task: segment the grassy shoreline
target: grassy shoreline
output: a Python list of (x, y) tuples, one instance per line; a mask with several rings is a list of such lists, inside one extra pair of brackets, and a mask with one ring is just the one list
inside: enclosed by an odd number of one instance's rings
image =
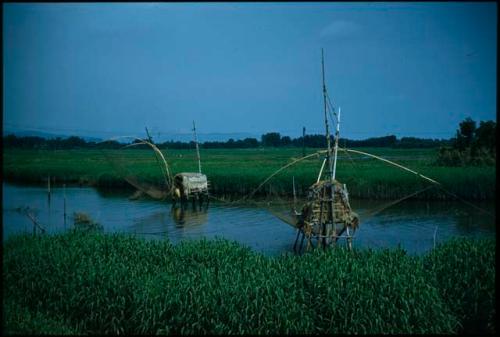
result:
[(347, 251), (343, 249), (325, 251), (319, 250), (299, 256), (266, 257), (234, 242), (223, 240), (207, 240), (187, 241), (174, 246), (167, 241), (149, 241), (122, 234), (103, 234), (91, 232), (72, 231), (52, 236), (36, 236), (22, 235), (10, 238), (4, 245), (3, 270), (5, 332), (29, 334), (50, 333), (200, 334), (407, 333), (495, 333), (495, 239), (457, 239), (441, 245), (422, 257), (410, 256), (400, 249)]
[[(131, 188), (112, 164), (118, 167), (126, 168), (126, 174), (132, 174), (146, 181), (158, 184), (164, 183), (152, 151), (146, 150), (68, 150), (55, 151), (41, 150), (19, 150), (5, 149), (3, 171), (6, 181), (34, 184), (46, 183), (49, 174), (54, 184), (75, 184), (108, 188)], [(301, 156), (301, 149), (292, 148), (277, 149), (202, 150), (202, 167), (211, 182), (211, 195), (236, 199), (252, 192), (263, 180), (284, 165)], [(432, 165), (436, 149), (392, 149), (363, 149), (407, 166), (442, 183), (444, 188), (462, 198), (472, 200), (481, 200), (494, 199), (496, 195), (496, 167), (443, 167)], [(387, 165), (378, 161), (353, 155), (346, 156), (341, 153), (337, 173), (338, 179), (347, 185), (350, 195), (356, 198), (385, 199), (399, 198), (424, 188), (428, 183), (414, 175)], [(309, 159), (280, 173), (258, 191), (255, 196), (265, 195), (271, 186), (274, 192), (283, 195), (292, 195), (292, 178), (294, 178), (299, 195), (304, 195), (307, 188), (316, 180), (322, 158), (318, 156)], [(171, 170), (175, 173), (197, 170), (196, 159), (192, 150), (168, 150), (164, 151)], [(416, 197), (422, 199), (450, 199), (451, 197), (436, 187)], [(306, 153), (314, 153), (316, 149), (308, 149)]]

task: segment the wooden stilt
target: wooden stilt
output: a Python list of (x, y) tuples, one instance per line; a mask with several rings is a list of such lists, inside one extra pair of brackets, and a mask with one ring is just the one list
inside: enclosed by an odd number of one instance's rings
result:
[(303, 230), (301, 230), (302, 236), (300, 245), (299, 250), (300, 253), (302, 250), (305, 237), (305, 232), (304, 234)]
[(300, 233), (300, 229), (297, 229), (297, 233), (293, 248), (294, 252), (296, 252), (296, 247), (299, 237)]
[[(324, 193), (323, 192), (321, 198), (320, 203), (320, 207), (319, 224), (321, 229), (320, 230), (320, 234), (324, 233), (323, 232), (324, 227), (323, 218), (324, 214), (323, 213), (324, 202), (323, 204)], [(319, 243), (318, 241), (318, 245), (319, 247)]]
[(311, 236), (309, 233), (307, 236), (307, 238), (306, 251), (310, 251), (308, 250), (310, 249), (312, 245)]

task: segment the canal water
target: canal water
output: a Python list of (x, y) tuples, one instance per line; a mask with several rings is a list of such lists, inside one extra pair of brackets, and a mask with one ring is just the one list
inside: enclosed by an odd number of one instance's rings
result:
[[(57, 233), (70, 229), (73, 225), (75, 212), (86, 213), (95, 221), (102, 225), (105, 232), (120, 232), (129, 233), (149, 239), (167, 239), (175, 243), (184, 240), (219, 237), (237, 241), (267, 255), (276, 255), (293, 251), (296, 230), (276, 217), (264, 207), (211, 202), (208, 208), (194, 209), (189, 205), (185, 211), (167, 202), (148, 199), (129, 200), (130, 193), (119, 191), (110, 192), (88, 187), (52, 187), (49, 202), (46, 188), (33, 186), (19, 186), (3, 182), (2, 227), (3, 241), (17, 233), (33, 233), (33, 221), (26, 215), (27, 211), (50, 233)], [(372, 217), (363, 218), (363, 214), (384, 205), (388, 201), (360, 200), (351, 200), (351, 206), (361, 217), (361, 224), (354, 240), (354, 247), (370, 248), (401, 247), (411, 253), (421, 253), (430, 249), (436, 244), (457, 236), (474, 237), (494, 237), (496, 233), (495, 220), (491, 214), (495, 214), (495, 201), (478, 203), (474, 202), (476, 206), (489, 212), (488, 214), (460, 201), (427, 201), (406, 200)], [(64, 200), (66, 200), (66, 218), (64, 214)]]

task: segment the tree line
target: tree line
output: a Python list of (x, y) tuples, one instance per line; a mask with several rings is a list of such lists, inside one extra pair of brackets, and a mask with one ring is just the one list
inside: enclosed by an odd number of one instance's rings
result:
[[(326, 147), (326, 137), (323, 135), (306, 135), (305, 137), (291, 138), (288, 136), (282, 136), (276, 132), (262, 134), (260, 141), (255, 138), (247, 138), (238, 140), (230, 139), (226, 141), (208, 141), (200, 143), (201, 148), (210, 149), (229, 148), (227, 149), (246, 148), (269, 147), (297, 147), (320, 148)], [(126, 144), (113, 140), (103, 142), (87, 141), (82, 138), (75, 136), (64, 138), (59, 137), (51, 139), (35, 136), (27, 136), (19, 137), (12, 134), (3, 137), (3, 145), (7, 148), (38, 149), (64, 150), (67, 149), (117, 149), (122, 148)], [(346, 147), (382, 147), (405, 148), (432, 148), (450, 144), (450, 140), (436, 139), (428, 139), (412, 137), (403, 137), (400, 139), (393, 135), (381, 137), (374, 137), (362, 140), (354, 140), (343, 138), (339, 138), (339, 145)], [(193, 141), (188, 142), (174, 141), (166, 141), (155, 144), (161, 149), (192, 149), (195, 145)], [(147, 145), (138, 145), (130, 148), (143, 148)], [(136, 140), (128, 144), (139, 142)], [(333, 136), (330, 137), (333, 145)]]
[[(339, 138), (339, 145), (343, 147), (380, 147), (403, 148), (441, 148), (443, 162), (456, 161), (458, 156), (467, 156), (471, 158), (476, 158), (487, 155), (494, 156), (496, 151), (496, 121), (481, 121), (479, 126), (470, 117), (460, 123), (455, 137), (448, 139), (436, 139), (412, 137), (406, 137), (398, 138), (394, 135), (379, 137), (373, 137), (361, 140), (354, 140), (343, 138)], [(226, 148), (230, 149), (243, 148), (272, 147), (293, 147), (326, 148), (326, 136), (318, 134), (307, 135), (296, 138), (284, 136), (277, 132), (269, 132), (261, 136), (259, 140), (255, 138), (247, 138), (238, 140), (230, 139), (226, 141), (208, 141), (200, 143), (200, 148), (211, 149)], [(50, 149), (57, 150), (86, 148), (91, 149), (118, 149), (127, 144), (112, 140), (102, 142), (88, 141), (76, 136), (61, 138), (48, 139), (36, 136), (27, 136), (21, 137), (11, 134), (3, 137), (3, 145), (7, 148), (38, 149)], [(196, 145), (192, 142), (171, 141), (155, 143), (161, 149), (192, 149)], [(130, 148), (143, 148), (147, 145), (138, 145)], [(332, 145), (334, 138), (332, 134), (331, 139)], [(131, 143), (138, 143), (137, 139)]]
[(467, 118), (460, 123), (455, 136), (450, 141), (450, 145), (439, 148), (438, 156), (436, 161), (438, 165), (453, 166), (476, 165), (496, 165), (496, 122), (492, 121), (481, 121), (478, 127), (475, 121), (470, 118)]

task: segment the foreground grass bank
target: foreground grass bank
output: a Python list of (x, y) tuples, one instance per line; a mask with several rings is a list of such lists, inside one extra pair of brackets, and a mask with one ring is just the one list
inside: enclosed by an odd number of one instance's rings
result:
[[(148, 150), (65, 150), (58, 151), (37, 150), (19, 150), (5, 149), (4, 154), (3, 174), (7, 180), (20, 182), (41, 183), (49, 176), (57, 183), (78, 183), (103, 187), (129, 187), (128, 183), (122, 178), (123, 174), (135, 176), (142, 180), (159, 184), (164, 182), (152, 151)], [(239, 198), (251, 192), (267, 177), (284, 165), (302, 156), (302, 150), (295, 148), (267, 148), (265, 149), (215, 149), (202, 151), (202, 170), (210, 178), (212, 195)], [(495, 198), (496, 167), (442, 167), (433, 165), (437, 149), (401, 149), (379, 148), (377, 149), (363, 149), (407, 166), (442, 183), (446, 189), (466, 199), (482, 200)], [(357, 155), (340, 153), (337, 178), (347, 185), (351, 196), (357, 198), (388, 199), (399, 198), (424, 188), (428, 183), (412, 174), (388, 165), (382, 162)], [(257, 195), (268, 193), (270, 186), (275, 193), (292, 195), (292, 181), (294, 177), (298, 192), (303, 195), (308, 187), (315, 182), (323, 158), (318, 156), (305, 160), (299, 164), (283, 171), (262, 188)], [(173, 173), (197, 171), (195, 152), (190, 150), (165, 150), (164, 152)], [(451, 197), (435, 187), (417, 196), (426, 199), (450, 199)], [(307, 153), (313, 153), (318, 149), (308, 149)], [(120, 173), (118, 167), (123, 169)]]
[(9, 333), (118, 333), (141, 334), (148, 333), (195, 334), (376, 333), (424, 333), (495, 332), (495, 241), (490, 239), (481, 241), (463, 240), (452, 241), (421, 257), (408, 256), (402, 250), (366, 251), (349, 252), (345, 250), (319, 251), (299, 256), (266, 257), (236, 243), (223, 240), (185, 242), (175, 246), (166, 241), (148, 241), (120, 234), (109, 235), (73, 231), (55, 236), (19, 236), (11, 238), (4, 244), (3, 273), (5, 330)]

